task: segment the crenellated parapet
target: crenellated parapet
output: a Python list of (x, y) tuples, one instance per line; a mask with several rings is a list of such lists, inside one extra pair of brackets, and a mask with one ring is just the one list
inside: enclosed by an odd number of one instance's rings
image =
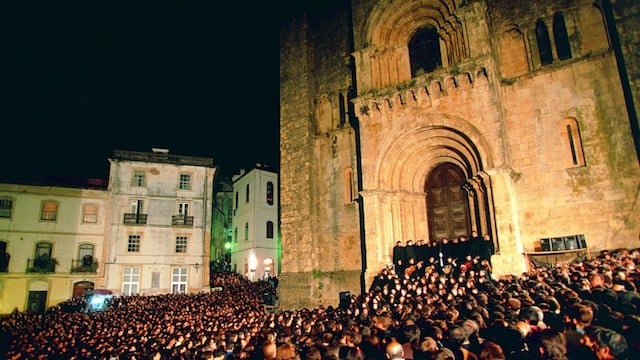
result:
[(391, 112), (400, 112), (409, 108), (431, 108), (444, 98), (455, 96), (464, 96), (471, 95), (475, 89), (486, 86), (490, 82), (487, 67), (470, 67), (462, 71), (458, 68), (449, 69), (423, 76), (414, 78), (406, 82), (380, 89), (374, 89), (353, 100), (358, 116), (363, 120), (376, 117)]

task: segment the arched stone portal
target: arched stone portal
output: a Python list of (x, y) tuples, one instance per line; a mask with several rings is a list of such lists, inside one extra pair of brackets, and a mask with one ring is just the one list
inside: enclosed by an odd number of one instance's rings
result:
[[(496, 230), (490, 177), (485, 170), (493, 168), (493, 158), (489, 144), (476, 128), (462, 119), (433, 114), (429, 120), (420, 122), (417, 127), (394, 138), (380, 148), (381, 156), (376, 156), (373, 168), (364, 168), (364, 190), (361, 194), (364, 199), (364, 208), (367, 266), (373, 272), (391, 263), (390, 255), (395, 241), (420, 240), (432, 240), (434, 232), (431, 228), (438, 218), (437, 209), (429, 205), (428, 192), (432, 187), (430, 177), (444, 169), (451, 169), (456, 175), (456, 202), (463, 214), (461, 226), (454, 226), (453, 235), (468, 235), (472, 229), (495, 236)], [(456, 221), (456, 216), (452, 216), (451, 221)], [(444, 201), (450, 203), (452, 198)]]

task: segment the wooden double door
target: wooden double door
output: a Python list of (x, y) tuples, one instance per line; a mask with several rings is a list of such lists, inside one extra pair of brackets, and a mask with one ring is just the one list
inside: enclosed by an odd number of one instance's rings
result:
[(471, 232), (471, 226), (469, 206), (469, 197), (467, 192), (463, 186), (466, 182), (466, 178), (462, 170), (458, 167), (449, 163), (444, 163), (435, 168), (429, 175), (425, 187), (427, 206), (427, 212), (429, 223), (430, 240), (433, 242), (439, 242), (443, 238), (447, 238), (452, 239), (461, 235), (469, 235)]

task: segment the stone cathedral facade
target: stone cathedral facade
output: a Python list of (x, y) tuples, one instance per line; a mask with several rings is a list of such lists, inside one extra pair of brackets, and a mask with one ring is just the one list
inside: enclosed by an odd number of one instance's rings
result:
[(420, 240), (435, 242), (476, 231), (490, 234), (499, 252), (493, 258), (494, 274), (517, 274), (528, 269), (524, 253), (539, 250), (540, 239), (582, 234), (590, 252), (620, 247), (640, 246), (640, 178), (637, 111), (640, 91), (640, 3), (634, 1), (552, 0), (356, 0), (331, 2), (293, 18), (282, 27), (280, 43), (281, 209), (282, 255), (279, 295), (284, 308), (338, 304), (339, 292), (358, 294), (368, 289), (373, 276), (390, 263), (393, 245), (398, 241)]

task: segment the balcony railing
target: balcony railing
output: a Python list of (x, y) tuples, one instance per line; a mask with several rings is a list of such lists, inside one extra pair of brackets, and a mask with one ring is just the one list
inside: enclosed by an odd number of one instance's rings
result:
[(98, 268), (98, 262), (93, 259), (88, 260), (86, 259), (73, 259), (71, 265), (71, 273), (96, 273)]
[(172, 218), (172, 225), (175, 226), (183, 226), (192, 227), (193, 225), (194, 217), (192, 216), (177, 215), (173, 215)]
[(58, 263), (55, 258), (51, 258), (45, 259), (39, 258), (37, 259), (28, 259), (27, 270), (28, 273), (36, 272), (43, 273), (51, 273), (55, 272), (56, 266)]
[(146, 224), (147, 222), (147, 214), (137, 213), (125, 213), (124, 216), (124, 224)]

